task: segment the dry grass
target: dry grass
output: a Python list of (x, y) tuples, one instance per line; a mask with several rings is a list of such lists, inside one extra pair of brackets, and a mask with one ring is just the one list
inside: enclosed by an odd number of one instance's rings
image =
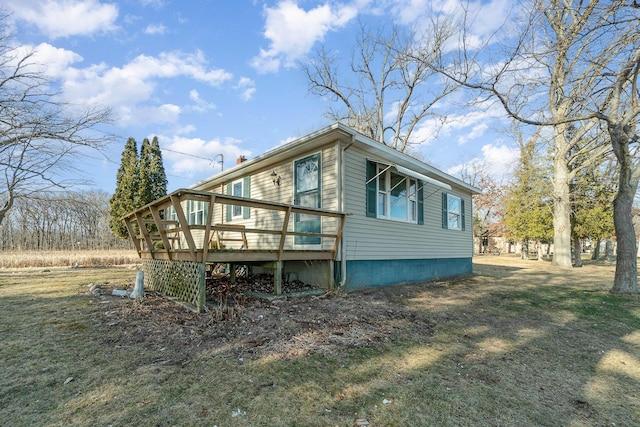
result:
[(132, 250), (81, 250), (77, 251), (10, 251), (0, 252), (0, 269), (30, 268), (51, 267), (91, 267), (114, 266), (140, 264), (140, 260), (136, 251)]
[[(640, 300), (636, 297), (610, 295), (613, 266), (591, 265), (568, 271), (539, 262), (487, 256), (475, 260), (475, 276), (455, 280), (364, 291), (348, 295), (283, 301), (276, 304), (250, 303), (236, 322), (215, 322), (211, 314), (196, 315), (153, 295), (139, 301), (109, 297), (107, 292), (116, 285), (131, 286), (136, 272), (129, 269), (52, 269), (48, 271), (0, 272), (0, 418), (14, 425), (89, 425), (352, 426), (356, 420), (367, 420), (370, 426), (640, 426)], [(99, 297), (87, 293), (89, 283), (101, 283), (103, 295)]]

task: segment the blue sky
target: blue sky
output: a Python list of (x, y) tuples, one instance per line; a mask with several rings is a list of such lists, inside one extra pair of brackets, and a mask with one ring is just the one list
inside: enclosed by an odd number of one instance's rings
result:
[[(425, 19), (427, 4), (443, 16), (454, 16), (461, 11), (457, 0), (271, 0), (135, 0), (113, 1), (89, 0), (3, 0), (18, 43), (37, 49), (39, 62), (45, 65), (47, 74), (63, 88), (64, 97), (75, 103), (97, 103), (112, 109), (114, 117), (113, 131), (119, 139), (106, 150), (106, 158), (95, 154), (81, 162), (95, 187), (113, 193), (121, 153), (127, 138), (132, 136), (139, 142), (158, 135), (171, 190), (187, 186), (219, 172), (221, 165), (217, 162), (223, 156), (225, 169), (232, 166), (239, 154), (251, 158), (281, 144), (330, 124), (323, 114), (331, 102), (308, 93), (306, 76), (296, 67), (322, 42), (333, 51), (350, 55), (360, 23), (411, 26)], [(516, 154), (509, 137), (499, 132), (506, 124), (499, 107), (484, 103), (472, 109), (450, 104), (439, 107), (450, 112), (450, 122), (434, 137), (413, 148), (417, 157), (455, 175), (462, 163), (485, 163), (492, 172), (500, 174), (513, 162)], [(492, 33), (508, 18), (511, 0), (482, 1), (470, 2), (475, 9), (474, 35), (480, 40)], [(428, 122), (419, 131), (435, 135)]]

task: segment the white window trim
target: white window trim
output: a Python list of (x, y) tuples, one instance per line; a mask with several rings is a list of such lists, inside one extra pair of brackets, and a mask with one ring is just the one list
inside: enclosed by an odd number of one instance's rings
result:
[[(418, 208), (417, 198), (418, 184), (417, 180), (406, 175), (394, 171), (387, 165), (378, 163), (375, 177), (376, 181), (376, 212), (377, 218), (409, 223), (417, 224), (418, 214), (417, 210)], [(405, 186), (406, 190), (405, 203), (406, 201), (406, 214), (405, 219), (391, 216), (391, 192), (394, 188), (391, 188), (391, 173), (400, 176), (404, 178), (402, 182)], [(381, 214), (379, 210), (380, 196), (385, 197), (384, 202), (386, 212)], [(380, 190), (379, 180), (384, 178), (386, 190)], [(415, 190), (414, 194), (410, 194), (411, 182), (413, 182)], [(411, 201), (413, 201), (413, 213), (411, 207)]]
[[(447, 194), (447, 229), (454, 230), (462, 230), (462, 201), (461, 197), (451, 194)], [(458, 212), (453, 212), (449, 209), (450, 205), (449, 204), (451, 200), (458, 200)], [(456, 215), (458, 219), (456, 228), (451, 225), (451, 215)]]
[[(293, 176), (292, 194), (291, 199), (293, 204), (296, 205), (296, 197), (297, 193), (296, 184), (296, 163), (307, 158), (317, 157), (318, 161), (318, 177), (317, 188), (320, 205), (319, 207), (322, 208), (323, 199), (322, 194), (323, 182), (322, 184), (323, 176), (323, 161), (322, 152), (318, 151), (293, 160), (291, 163), (291, 168)], [(320, 238), (320, 243), (296, 243), (296, 240), (294, 236), (294, 246), (299, 249), (310, 249), (317, 250), (318, 247), (322, 245), (323, 238)], [(320, 221), (320, 233), (322, 233), (323, 226), (323, 221), (321, 216)], [(297, 206), (303, 206), (302, 204)]]
[(172, 206), (170, 206), (166, 208), (165, 213), (166, 217), (165, 219), (169, 221), (178, 221), (178, 218), (177, 213), (174, 207)]
[(187, 221), (189, 225), (204, 225), (206, 221), (206, 209), (204, 201), (196, 200), (187, 200)]
[[(234, 220), (239, 219), (243, 219), (243, 212), (244, 210), (242, 206), (232, 205), (231, 208), (231, 219)], [(244, 180), (242, 179), (231, 182), (231, 195), (235, 196), (234, 192), (234, 188), (236, 184), (240, 183), (240, 193), (239, 197), (243, 197), (244, 191)], [(240, 213), (236, 214), (236, 209), (238, 209)]]

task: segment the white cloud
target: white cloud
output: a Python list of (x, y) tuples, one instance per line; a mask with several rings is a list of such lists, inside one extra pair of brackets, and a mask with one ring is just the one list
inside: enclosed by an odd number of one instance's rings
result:
[(212, 110), (216, 108), (215, 104), (206, 101), (206, 100), (202, 99), (198, 91), (193, 88), (189, 93), (189, 98), (195, 103), (192, 107), (193, 110), (202, 113)]
[(157, 110), (161, 115), (162, 116), (168, 118), (172, 121), (179, 116), (181, 109), (179, 106), (172, 104), (163, 104), (157, 108)]
[(197, 129), (194, 125), (188, 124), (186, 125), (179, 127), (181, 128), (174, 129), (174, 134), (177, 135), (187, 135), (192, 133), (196, 131)]
[(145, 34), (152, 35), (165, 34), (166, 30), (167, 30), (166, 26), (161, 23), (159, 24), (150, 24), (144, 29)]
[(328, 3), (314, 8), (308, 11), (301, 8), (292, 0), (279, 1), (275, 8), (265, 8), (266, 21), (264, 35), (270, 42), (270, 46), (267, 50), (261, 49), (259, 55), (253, 58), (252, 63), (253, 67), (260, 72), (276, 72), (281, 65), (291, 66), (300, 58), (307, 54), (315, 43), (322, 40), (327, 32), (336, 30), (344, 26), (356, 16), (358, 12), (356, 7), (348, 5), (340, 5), (334, 6)]
[(170, 169), (173, 173), (191, 178), (202, 179), (209, 177), (220, 171), (221, 167), (220, 160), (224, 159), (224, 170), (228, 169), (232, 167), (236, 164), (236, 159), (241, 155), (249, 157), (251, 152), (240, 148), (239, 144), (239, 140), (231, 138), (206, 140), (199, 138), (190, 138), (179, 136), (166, 137), (162, 140), (169, 142), (163, 145), (168, 149), (162, 157), (172, 163)]
[[(455, 0), (392, 0), (389, 8), (390, 14), (397, 23), (412, 27), (427, 34), (432, 35), (433, 30), (429, 30), (435, 21), (441, 24), (449, 22), (461, 29), (464, 24), (468, 26), (465, 35), (468, 48), (478, 48), (493, 38), (497, 30), (504, 26), (514, 26), (516, 20), (515, 16), (518, 5), (511, 0), (492, 0), (488, 1), (482, 0), (471, 1)], [(446, 46), (446, 50), (458, 48), (458, 37), (451, 37)]]
[(299, 139), (299, 137), (288, 137), (280, 141), (276, 147), (282, 146), (294, 141), (297, 139)]
[(248, 101), (252, 98), (256, 91), (255, 83), (252, 79), (245, 77), (241, 77), (237, 85), (236, 84), (236, 89), (241, 90), (240, 97), (243, 101)]
[(136, 15), (130, 14), (126, 14), (123, 18), (123, 22), (128, 25), (135, 25), (140, 21), (144, 18), (143, 17)]
[(395, 0), (395, 1), (391, 8), (393, 14), (399, 23), (408, 25), (412, 24), (421, 19), (424, 15), (425, 11), (429, 9), (427, 0)]
[(510, 147), (505, 144), (496, 145), (490, 143), (482, 146), (481, 151), (482, 155), (471, 159), (448, 169), (447, 173), (458, 177), (464, 170), (470, 171), (477, 170), (488, 174), (497, 182), (502, 182), (512, 174), (514, 165), (518, 163), (519, 153), (518, 148)]
[(470, 141), (474, 141), (483, 136), (485, 132), (489, 129), (489, 127), (486, 122), (482, 122), (472, 127), (471, 131), (468, 133), (459, 137), (458, 140), (459, 144), (462, 145)]
[[(471, 18), (471, 33), (475, 38), (481, 42), (485, 42), (488, 38), (493, 37), (495, 32), (505, 25), (515, 20), (513, 14), (516, 3), (511, 0), (493, 0), (489, 1), (479, 1), (471, 2), (468, 6), (468, 13)], [(457, 5), (459, 15), (463, 6)]]
[(157, 97), (157, 84), (164, 79), (187, 78), (205, 83), (216, 87), (232, 78), (232, 74), (222, 69), (209, 68), (202, 53), (200, 51), (190, 54), (179, 52), (164, 52), (157, 56), (140, 55), (121, 67), (109, 67), (105, 64), (90, 65), (84, 68), (70, 67), (62, 74), (65, 97), (77, 103), (96, 104), (112, 107), (120, 124), (160, 122), (158, 123), (177, 122), (177, 116), (181, 113), (181, 109), (159, 103)]
[(181, 24), (186, 24), (189, 22), (188, 18), (184, 17), (181, 13), (178, 13), (176, 17), (178, 23)]
[(197, 103), (201, 102), (201, 99), (199, 94), (198, 91), (194, 90), (192, 90), (189, 92), (189, 96), (191, 100)]
[(115, 22), (118, 16), (118, 6), (114, 3), (103, 3), (97, 0), (6, 0), (4, 5), (12, 14), (13, 19), (19, 19), (27, 22), (35, 26), (42, 32), (52, 39), (80, 35), (88, 36), (96, 33), (112, 31), (117, 28)]
[[(33, 62), (38, 65), (45, 74), (53, 78), (59, 78), (64, 76), (68, 68), (73, 64), (83, 61), (83, 57), (75, 52), (62, 48), (58, 48), (47, 43), (42, 43), (37, 46), (25, 45), (19, 48), (26, 54), (33, 51)], [(19, 57), (24, 57), (23, 53)]]
[(465, 114), (457, 113), (460, 108), (443, 102), (437, 111), (443, 116), (435, 117), (424, 120), (414, 129), (411, 139), (412, 144), (420, 144), (427, 145), (439, 141), (446, 141), (455, 140), (460, 146), (477, 140), (481, 137), (493, 126), (498, 126), (502, 124), (500, 120), (506, 116), (501, 106), (492, 101), (478, 101), (474, 105), (472, 110)]
[(498, 176), (505, 176), (511, 173), (514, 164), (516, 164), (519, 157), (519, 148), (509, 147), (503, 144), (499, 145), (487, 144), (482, 146), (482, 152), (485, 163), (489, 166), (489, 170), (494, 174)]
[(159, 9), (165, 6), (166, 2), (166, 0), (139, 0), (142, 5), (145, 6), (151, 6)]

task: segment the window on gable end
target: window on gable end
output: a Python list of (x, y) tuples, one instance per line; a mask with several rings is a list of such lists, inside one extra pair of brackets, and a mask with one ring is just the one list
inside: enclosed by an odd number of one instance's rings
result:
[(464, 200), (457, 196), (446, 193), (442, 193), (443, 228), (455, 230), (465, 230)]
[[(232, 183), (232, 191), (231, 195), (239, 197), (243, 197), (243, 180), (239, 180)], [(243, 214), (243, 207), (238, 205), (232, 205), (232, 219), (242, 218)]]
[[(247, 198), (251, 198), (251, 176), (247, 176), (232, 182), (226, 184), (226, 194), (239, 197)], [(226, 207), (226, 213), (225, 217), (227, 222), (234, 220), (250, 218), (250, 207), (246, 206), (227, 204)]]

